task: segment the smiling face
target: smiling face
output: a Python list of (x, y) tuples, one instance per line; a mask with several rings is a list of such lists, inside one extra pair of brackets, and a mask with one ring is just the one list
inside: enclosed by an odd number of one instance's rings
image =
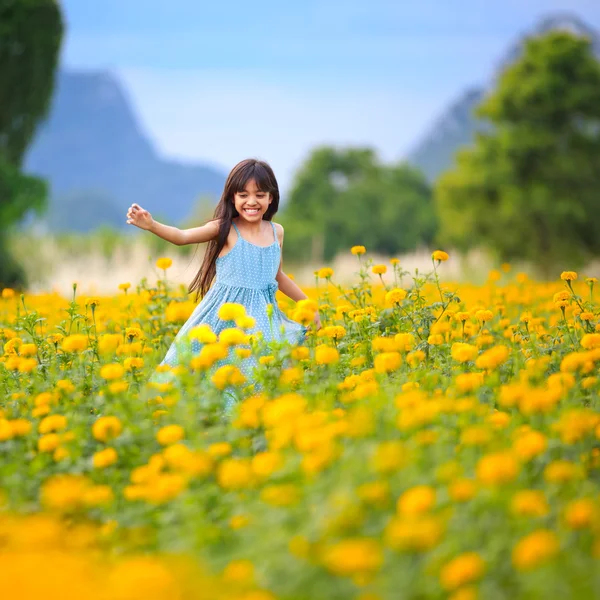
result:
[(260, 190), (253, 179), (250, 179), (243, 190), (234, 194), (234, 205), (240, 217), (251, 222), (262, 220), (264, 214), (267, 210), (272, 201), (271, 194)]

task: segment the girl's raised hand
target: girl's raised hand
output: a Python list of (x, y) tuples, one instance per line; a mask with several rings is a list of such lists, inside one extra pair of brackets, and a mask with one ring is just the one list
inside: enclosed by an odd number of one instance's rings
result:
[(152, 216), (149, 212), (138, 205), (134, 203), (130, 207), (127, 213), (127, 224), (131, 224), (148, 231), (154, 222)]

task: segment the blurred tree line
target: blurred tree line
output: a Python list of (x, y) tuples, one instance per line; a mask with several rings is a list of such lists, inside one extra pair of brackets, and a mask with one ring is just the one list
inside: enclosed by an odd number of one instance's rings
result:
[(0, 0), (0, 284), (14, 286), (23, 284), (24, 274), (17, 261), (10, 254), (7, 247), (8, 233), (12, 225), (20, 221), (29, 210), (41, 211), (45, 205), (46, 195), (46, 183), (40, 179), (23, 174), (21, 169), (24, 155), (38, 125), (48, 109), (54, 84), (54, 77), (63, 31), (63, 22), (59, 6), (55, 0)]
[(339, 149), (324, 147), (315, 150), (297, 174), (289, 196), (279, 218), (286, 231), (285, 241), (286, 255), (297, 261), (313, 261), (330, 260), (339, 252), (358, 244), (365, 245), (372, 251), (390, 255), (432, 243), (436, 229), (436, 220), (431, 189), (420, 172), (405, 164), (389, 165), (380, 164), (371, 149)]
[(495, 90), (479, 105), (478, 114), (492, 125), (489, 132), (477, 134), (474, 146), (458, 151), (456, 168), (442, 175), (436, 183), (435, 196), (441, 227), (438, 238), (440, 243), (465, 250), (474, 245), (487, 247), (501, 260), (523, 259), (535, 264), (546, 277), (563, 267), (577, 267), (600, 253), (600, 63), (595, 54), (592, 40), (555, 30), (541, 37), (527, 40), (521, 57), (500, 74)]

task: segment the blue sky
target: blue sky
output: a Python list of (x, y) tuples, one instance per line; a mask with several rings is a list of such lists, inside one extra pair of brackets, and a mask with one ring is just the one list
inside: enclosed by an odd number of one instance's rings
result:
[(186, 161), (211, 163), (227, 171), (241, 159), (254, 155), (272, 163), (284, 194), (296, 170), (316, 144), (373, 146), (384, 161), (400, 160), (450, 102), (468, 87), (486, 83), (511, 43), (549, 13), (570, 12), (600, 31), (600, 2), (596, 0), (385, 0), (220, 1), (188, 0), (62, 0), (68, 29), (61, 58), (64, 68), (112, 71), (119, 77), (133, 103), (141, 124), (161, 154)]

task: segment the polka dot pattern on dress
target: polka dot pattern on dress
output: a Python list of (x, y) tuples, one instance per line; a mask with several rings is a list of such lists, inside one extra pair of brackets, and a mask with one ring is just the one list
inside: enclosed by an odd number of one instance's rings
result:
[[(216, 259), (216, 275), (214, 283), (187, 321), (181, 328), (161, 363), (175, 367), (180, 360), (179, 349), (189, 347), (188, 334), (190, 330), (201, 324), (208, 324), (217, 336), (223, 329), (234, 326), (231, 321), (222, 321), (218, 315), (219, 309), (223, 303), (238, 303), (244, 306), (247, 314), (255, 319), (255, 327), (246, 332), (250, 334), (255, 334), (260, 331), (266, 341), (287, 339), (293, 345), (303, 343), (308, 327), (288, 318), (279, 308), (275, 297), (278, 287), (276, 276), (280, 265), (281, 251), (274, 224), (272, 223), (274, 242), (268, 246), (259, 246), (243, 239), (236, 225), (232, 223), (237, 235), (236, 243), (228, 253)], [(256, 365), (256, 359), (249, 359), (242, 362), (241, 368), (248, 379), (249, 384), (252, 380), (252, 372)], [(273, 304), (272, 327), (267, 314), (268, 304)], [(198, 351), (200, 347), (196, 342), (193, 350)], [(228, 361), (222, 360), (216, 366), (221, 366)]]

